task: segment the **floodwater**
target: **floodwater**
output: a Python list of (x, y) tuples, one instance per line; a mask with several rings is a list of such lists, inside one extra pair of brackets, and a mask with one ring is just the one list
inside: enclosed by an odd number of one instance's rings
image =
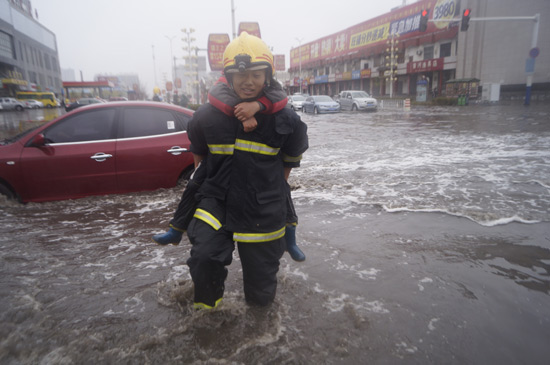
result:
[(213, 364), (520, 364), (547, 364), (550, 350), (550, 107), (541, 105), (523, 106), (506, 105), (494, 106), (471, 105), (467, 107), (414, 107), (410, 113), (388, 108), (375, 113), (343, 113), (336, 115), (302, 115), (309, 127), (310, 145), (300, 169), (293, 170), (290, 180), (299, 217), (298, 242), (308, 257), (304, 263), (294, 263), (286, 253), (282, 260), (276, 302), (268, 308), (256, 308), (245, 305), (238, 253), (229, 269), (225, 299), (216, 311), (192, 311), (192, 285), (185, 261), (191, 248), (186, 238), (179, 246), (162, 247), (152, 244), (151, 235), (164, 231), (180, 196), (179, 188), (133, 194), (24, 205), (2, 202), (0, 221), (0, 364), (157, 364), (176, 363)]

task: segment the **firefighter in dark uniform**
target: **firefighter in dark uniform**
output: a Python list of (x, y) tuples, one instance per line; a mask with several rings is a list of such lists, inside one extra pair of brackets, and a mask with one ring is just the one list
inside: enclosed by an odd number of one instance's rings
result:
[[(246, 133), (241, 122), (236, 117), (227, 115), (210, 104), (205, 104), (198, 109), (189, 124), (188, 133), (196, 165), (206, 158), (206, 177), (196, 196), (199, 202), (196, 211), (187, 231), (192, 247), (188, 262), (195, 289), (194, 302), (195, 308), (212, 308), (218, 305), (224, 295), (224, 284), (236, 242), (242, 266), (245, 298), (247, 303), (264, 306), (270, 304), (275, 298), (279, 261), (285, 250), (286, 200), (289, 195), (289, 187), (286, 181), (292, 168), (299, 166), (302, 154), (308, 148), (307, 127), (293, 111), (287, 108), (273, 114), (257, 114), (258, 126), (254, 131)], [(228, 45), (224, 53), (224, 72), (231, 86), (242, 101), (252, 101), (261, 96), (264, 87), (274, 81), (273, 55), (261, 39), (244, 32)]]

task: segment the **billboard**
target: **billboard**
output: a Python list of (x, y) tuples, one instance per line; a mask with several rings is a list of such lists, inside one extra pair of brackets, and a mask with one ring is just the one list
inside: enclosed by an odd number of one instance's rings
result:
[[(423, 9), (430, 9), (430, 19), (437, 21), (448, 20), (458, 16), (460, 8), (460, 0), (420, 0), (414, 3), (397, 8), (385, 14), (350, 27), (342, 31), (324, 37), (292, 49), (290, 53), (290, 67), (296, 67), (311, 62), (351, 55), (355, 53), (385, 48), (388, 38), (394, 34), (399, 34), (399, 40), (406, 40), (410, 38), (417, 37), (424, 33), (419, 32), (420, 14)], [(457, 26), (457, 22), (429, 22), (427, 34), (449, 29)]]
[(239, 22), (238, 35), (239, 35), (244, 31), (245, 31), (249, 34), (253, 35), (259, 38), (261, 38), (259, 23), (255, 22), (241, 22), (240, 24)]
[(283, 54), (276, 54), (278, 55), (274, 55), (274, 63), (275, 71), (285, 71), (286, 67), (285, 62), (285, 55)]
[(211, 71), (219, 71), (223, 70), (223, 54), (227, 45), (231, 42), (228, 34), (210, 34), (208, 38), (208, 58)]

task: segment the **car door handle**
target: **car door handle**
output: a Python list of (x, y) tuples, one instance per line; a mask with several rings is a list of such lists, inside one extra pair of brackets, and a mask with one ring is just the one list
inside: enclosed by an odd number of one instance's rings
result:
[(170, 149), (166, 151), (174, 155), (179, 155), (184, 152), (187, 152), (188, 150), (188, 149), (180, 147), (181, 146), (174, 146)]
[(91, 156), (91, 159), (93, 159), (98, 162), (102, 162), (109, 158), (114, 157), (110, 154), (106, 154), (102, 152), (98, 153), (94, 154), (96, 155)]

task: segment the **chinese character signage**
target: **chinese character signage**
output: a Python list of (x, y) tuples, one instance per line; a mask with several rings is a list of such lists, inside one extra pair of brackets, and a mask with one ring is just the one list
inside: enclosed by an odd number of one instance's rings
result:
[(259, 23), (255, 22), (243, 22), (239, 23), (238, 35), (240, 35), (245, 30), (248, 34), (253, 35), (259, 38), (261, 38)]
[(419, 61), (411, 62), (407, 63), (407, 73), (417, 73), (434, 71), (443, 70), (444, 62), (444, 58), (438, 58), (436, 59), (431, 59)]
[(420, 13), (422, 9), (430, 9), (430, 19), (437, 21), (428, 23), (428, 32), (434, 32), (439, 29), (457, 26), (457, 22), (448, 23), (442, 20), (454, 19), (460, 12), (460, 0), (420, 0), (411, 4), (400, 7), (390, 12), (348, 28), (342, 31), (302, 45), (298, 48), (292, 49), (290, 56), (290, 67), (295, 68), (306, 63), (345, 56), (358, 52), (366, 51), (366, 55), (373, 48), (385, 47), (389, 36), (393, 34), (399, 34), (399, 41), (419, 36)]
[(223, 70), (223, 54), (227, 45), (230, 43), (230, 39), (228, 34), (210, 34), (208, 40), (208, 57), (211, 71), (219, 71)]
[(274, 55), (274, 61), (275, 71), (285, 71), (286, 67), (285, 62), (285, 55), (283, 54), (276, 54), (278, 55)]

